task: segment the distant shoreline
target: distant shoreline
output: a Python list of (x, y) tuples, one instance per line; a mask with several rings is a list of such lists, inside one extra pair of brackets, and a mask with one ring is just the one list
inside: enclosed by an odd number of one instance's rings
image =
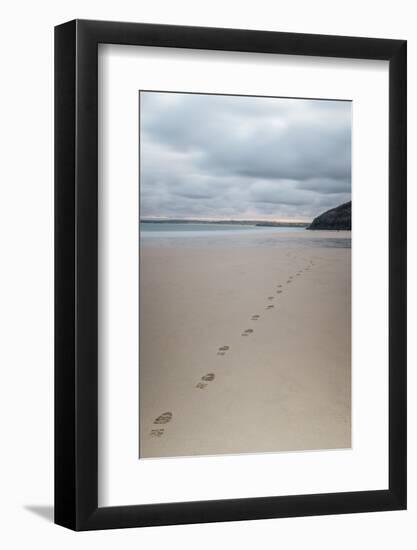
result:
[(211, 220), (189, 219), (141, 219), (139, 223), (178, 224), (187, 224), (230, 225), (245, 225), (265, 227), (306, 227), (311, 224), (308, 222), (278, 222), (262, 220)]

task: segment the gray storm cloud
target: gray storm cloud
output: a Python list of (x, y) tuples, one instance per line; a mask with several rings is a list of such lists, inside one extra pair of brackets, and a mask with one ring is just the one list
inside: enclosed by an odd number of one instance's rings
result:
[(141, 213), (142, 217), (265, 219), (297, 219), (310, 220), (324, 210), (350, 200), (351, 196), (351, 102), (343, 101), (293, 99), (149, 92), (140, 92), (140, 155)]

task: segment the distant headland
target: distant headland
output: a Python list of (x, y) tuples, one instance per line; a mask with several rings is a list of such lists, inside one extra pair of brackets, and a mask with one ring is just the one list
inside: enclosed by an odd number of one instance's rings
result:
[(351, 230), (351, 201), (350, 201), (335, 208), (329, 210), (316, 217), (307, 228), (310, 230)]

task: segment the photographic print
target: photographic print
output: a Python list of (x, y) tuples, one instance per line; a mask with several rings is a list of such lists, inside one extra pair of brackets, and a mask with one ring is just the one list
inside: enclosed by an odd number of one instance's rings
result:
[(148, 458), (343, 449), (351, 448), (351, 125), (352, 105), (351, 101), (148, 91), (139, 91), (140, 242), (139, 429), (139, 458)]

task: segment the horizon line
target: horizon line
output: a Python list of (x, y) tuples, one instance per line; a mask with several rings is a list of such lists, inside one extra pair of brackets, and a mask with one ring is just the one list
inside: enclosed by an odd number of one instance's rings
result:
[(263, 223), (307, 223), (305, 224), (311, 223), (312, 220), (308, 219), (279, 219), (257, 218), (221, 218), (199, 217), (175, 217), (153, 216), (147, 216), (145, 217), (141, 216), (139, 221), (167, 221), (165, 222), (174, 221), (184, 221), (191, 222), (189, 221), (212, 222), (230, 222)]

